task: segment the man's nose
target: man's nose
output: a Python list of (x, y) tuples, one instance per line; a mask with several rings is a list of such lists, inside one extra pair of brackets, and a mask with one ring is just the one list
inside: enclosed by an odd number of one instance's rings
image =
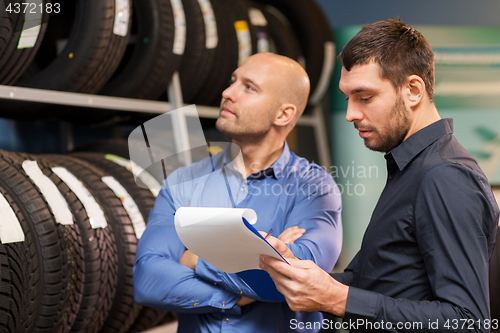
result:
[(230, 86), (223, 91), (222, 95), (223, 99), (228, 100), (232, 100), (230, 101), (235, 102), (235, 93), (234, 88), (235, 84), (231, 84)]
[(348, 105), (345, 119), (349, 122), (361, 121), (362, 120), (364, 116), (363, 114), (359, 109), (352, 105), (352, 104), (349, 100)]

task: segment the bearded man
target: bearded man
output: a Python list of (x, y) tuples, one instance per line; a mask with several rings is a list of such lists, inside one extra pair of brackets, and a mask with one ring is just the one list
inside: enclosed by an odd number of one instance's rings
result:
[(344, 327), (353, 332), (361, 331), (408, 332), (419, 331), (487, 332), (498, 327), (498, 319), (490, 320), (488, 281), (488, 263), (494, 249), (499, 219), (499, 209), (487, 180), (475, 159), (461, 146), (453, 135), (453, 123), (451, 119), (441, 119), (434, 103), (434, 56), (430, 45), (420, 33), (400, 20), (389, 19), (365, 26), (344, 48), (338, 58), (343, 65), (339, 88), (348, 100), (346, 120), (353, 123), (367, 148), (385, 153), (388, 175), (387, 181), (364, 235), (360, 250), (343, 273), (330, 275), (319, 269), (312, 262), (295, 260), (292, 253), (277, 238), (268, 240), (284, 255), (289, 258), (290, 265), (266, 256), (261, 256), (261, 267), (270, 273), (279, 291), (284, 294), (291, 309), (297, 311), (325, 311), (344, 318)]

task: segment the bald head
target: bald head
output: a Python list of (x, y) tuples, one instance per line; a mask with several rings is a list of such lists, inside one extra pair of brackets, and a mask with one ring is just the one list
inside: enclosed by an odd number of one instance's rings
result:
[(296, 122), (305, 109), (309, 95), (310, 89), (310, 84), (308, 75), (304, 69), (299, 63), (292, 59), (287, 57), (271, 53), (258, 53), (248, 58), (245, 62), (257, 65), (259, 69), (268, 73), (272, 84), (276, 90), (276, 99), (279, 104), (283, 104), (287, 103), (295, 105), (297, 109), (297, 113), (296, 118), (292, 125), (293, 127)]
[(309, 91), (309, 80), (306, 72), (298, 63), (289, 58), (269, 53), (260, 53), (250, 57), (239, 67), (233, 72), (230, 86), (222, 92), (221, 107), (221, 112), (216, 124), (217, 130), (240, 143), (260, 141), (264, 139), (271, 139), (277, 142), (284, 140), (296, 124), (307, 103)]

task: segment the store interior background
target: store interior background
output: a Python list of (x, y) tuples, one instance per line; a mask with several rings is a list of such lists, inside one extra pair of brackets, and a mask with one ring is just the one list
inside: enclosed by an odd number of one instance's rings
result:
[(399, 16), (406, 22), (411, 25), (445, 25), (500, 26), (500, 2), (496, 0), (479, 0), (475, 1), (467, 0), (423, 0), (415, 1), (381, 0), (374, 1), (370, 0), (315, 0), (322, 8), (329, 20), (331, 27), (334, 29), (351, 25), (367, 24), (372, 22), (391, 17), (395, 18)]
[[(356, 33), (362, 25), (388, 18), (399, 18), (423, 32), (430, 41), (446, 38), (426, 34), (448, 28), (451, 34), (459, 34), (460, 29), (477, 29), (472, 35), (469, 46), (473, 49), (481, 46), (482, 40), (474, 44), (473, 39), (486, 33), (488, 41), (487, 48), (497, 59), (479, 70), (486, 70), (491, 84), (487, 93), (463, 97), (452, 95), (437, 99), (437, 106), (442, 116), (455, 118), (455, 134), (461, 143), (478, 158), (492, 185), (500, 189), (500, 0), (424, 0), (412, 1), (390, 0), (314, 0), (319, 4), (328, 18), (338, 52), (348, 39)], [(337, 92), (340, 66), (336, 61), (331, 83), (330, 92), (325, 96), (324, 111), (330, 139), (329, 143), (332, 157), (330, 173), (337, 183), (342, 193), (343, 209), (342, 213), (344, 236), (342, 254), (334, 270), (342, 271), (360, 248), (363, 235), (386, 179), (385, 160), (382, 153), (372, 152), (365, 148), (353, 126), (344, 119), (347, 105), (344, 97)], [(0, 149), (11, 151), (36, 153), (61, 153), (67, 149), (69, 140), (75, 147), (91, 141), (118, 136), (126, 132), (123, 128), (104, 124), (98, 125), (70, 124), (56, 120), (21, 121), (0, 118)], [(299, 152), (311, 160), (318, 161), (315, 149), (314, 136), (308, 127), (298, 137)]]
[[(342, 188), (344, 234), (343, 251), (336, 269), (341, 271), (360, 248), (362, 236), (378, 197), (385, 183), (385, 161), (382, 154), (368, 151), (351, 125), (344, 120), (346, 104), (343, 97), (337, 93), (340, 66), (336, 62), (331, 84), (330, 93), (325, 97), (324, 110), (328, 125), (333, 169), (329, 170)], [(362, 25), (387, 18), (398, 17), (417, 28), (430, 26), (441, 27), (491, 27), (492, 40), (496, 45), (490, 45), (500, 57), (500, 0), (429, 0), (411, 1), (389, 0), (315, 0), (325, 12), (337, 42), (337, 52), (341, 51), (340, 41), (355, 33)], [(0, 148), (12, 151), (24, 151), (34, 153), (58, 153), (64, 151), (70, 136), (75, 146), (89, 141), (107, 138), (118, 135), (121, 130), (111, 126), (69, 125), (56, 120), (30, 121), (16, 121), (0, 118)], [(473, 150), (480, 151), (486, 143), (484, 137), (493, 137), (490, 141), (500, 141), (500, 87), (496, 96), (489, 96), (489, 104), (497, 106), (489, 108), (482, 106), (478, 117), (477, 110), (460, 108), (439, 108), (443, 116), (455, 118), (455, 134), (466, 147), (470, 142)], [(306, 153), (314, 144), (311, 133), (299, 137), (299, 145)], [(493, 185), (500, 186), (500, 169), (497, 165), (490, 178)], [(500, 78), (500, 61), (492, 66)], [(482, 126), (485, 131), (479, 136), (474, 130)], [(500, 157), (500, 142), (494, 148)], [(470, 127), (472, 122), (475, 126), (471, 131)], [(310, 159), (316, 159), (306, 155)]]

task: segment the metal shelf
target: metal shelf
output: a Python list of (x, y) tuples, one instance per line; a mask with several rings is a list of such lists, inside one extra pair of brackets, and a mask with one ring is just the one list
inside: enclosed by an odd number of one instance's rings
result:
[[(170, 102), (153, 101), (77, 93), (53, 91), (49, 90), (17, 87), (0, 85), (0, 99), (14, 100), (82, 107), (95, 108), (153, 114), (160, 114), (186, 106), (183, 102), (178, 73), (175, 73), (168, 88), (168, 93)], [(318, 150), (319, 164), (329, 170), (331, 163), (327, 132), (324, 120), (322, 107), (318, 104), (310, 115), (302, 115), (297, 125), (313, 127), (314, 129), (316, 145)], [(174, 136), (176, 140), (176, 144), (180, 150), (189, 150), (187, 136), (187, 128), (185, 124), (185, 119), (176, 119), (177, 124), (174, 128)], [(215, 119), (219, 117), (219, 108), (196, 105), (197, 112), (199, 117)], [(195, 116), (186, 114), (185, 116)]]

